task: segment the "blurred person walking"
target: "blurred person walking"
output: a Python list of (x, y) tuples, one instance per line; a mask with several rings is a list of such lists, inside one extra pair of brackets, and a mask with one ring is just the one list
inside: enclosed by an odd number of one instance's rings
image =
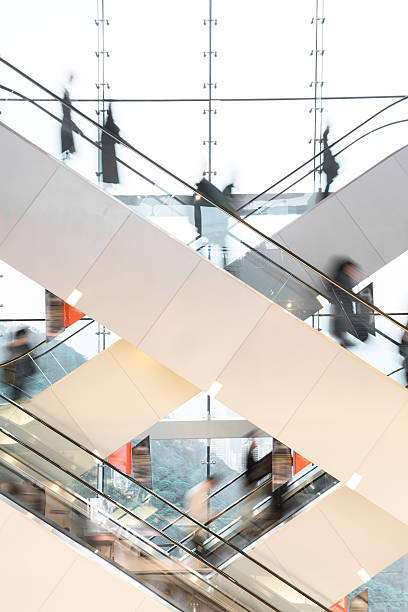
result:
[[(186, 495), (186, 512), (193, 518), (205, 525), (210, 520), (209, 505), (208, 497), (212, 488), (217, 485), (218, 479), (216, 476), (211, 476), (194, 486)], [(194, 530), (193, 541), (199, 554), (204, 553), (204, 540), (207, 533), (202, 529), (197, 528), (194, 523)]]
[[(61, 135), (61, 151), (63, 160), (65, 161), (69, 159), (70, 155), (74, 154), (76, 150), (74, 141), (73, 132), (80, 134), (82, 134), (81, 130), (75, 124), (71, 117), (71, 109), (64, 104), (72, 105), (69, 92), (65, 87), (63, 95), (62, 112)], [(71, 75), (68, 82), (72, 83), (73, 79), (73, 75)]]
[(332, 153), (328, 145), (328, 136), (331, 127), (327, 126), (323, 134), (323, 149), (324, 147), (322, 170), (326, 177), (326, 186), (323, 197), (325, 197), (329, 194), (329, 190), (332, 183), (338, 174), (338, 172), (340, 167)]
[(405, 373), (405, 376), (406, 388), (408, 388), (408, 332), (405, 331), (401, 339), (399, 350), (400, 355), (403, 357), (403, 365)]
[(28, 328), (20, 328), (14, 334), (14, 336), (8, 347), (8, 361), (15, 360), (6, 367), (4, 372), (5, 382), (9, 385), (9, 389), (8, 395), (10, 400), (17, 401), (27, 395), (25, 391), (27, 384), (27, 377), (35, 374), (35, 366), (30, 356), (19, 357), (30, 350)]
[[(341, 346), (345, 348), (349, 347), (354, 344), (347, 339), (347, 332), (359, 338), (357, 330), (356, 317), (354, 310), (354, 300), (350, 295), (334, 285), (330, 285), (334, 296), (333, 305), (333, 315), (331, 326), (331, 331), (333, 335), (337, 337)], [(351, 293), (354, 286), (361, 278), (361, 274), (359, 266), (351, 260), (344, 259), (338, 262), (333, 278), (336, 283)]]
[(119, 136), (120, 130), (113, 118), (111, 104), (109, 106), (105, 123), (103, 127), (110, 133), (108, 134), (103, 131), (101, 136), (102, 150), (102, 177), (104, 183), (113, 184), (118, 184), (119, 182), (118, 172), (115, 148), (117, 142), (115, 138)]

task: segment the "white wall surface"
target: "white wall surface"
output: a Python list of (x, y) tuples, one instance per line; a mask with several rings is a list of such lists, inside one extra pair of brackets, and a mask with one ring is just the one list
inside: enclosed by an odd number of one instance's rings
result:
[(1, 608), (2, 612), (69, 612), (73, 610), (80, 612), (89, 612), (95, 610), (99, 612), (110, 612), (116, 609), (126, 612), (151, 612), (175, 608), (163, 604), (151, 597), (133, 581), (87, 551), (71, 543), (65, 538), (54, 533), (44, 524), (40, 524), (29, 515), (21, 512), (0, 497), (0, 535), (1, 543), (0, 568)]
[[(322, 603), (329, 607), (363, 583), (357, 573), (363, 567), (371, 578), (382, 569), (405, 554), (408, 549), (408, 527), (366, 500), (358, 494), (341, 486), (289, 522), (272, 532), (249, 552), (250, 555), (293, 584)], [(232, 567), (233, 576), (239, 580), (244, 575), (247, 581), (250, 568), (245, 559), (239, 559)], [(262, 587), (274, 582), (266, 577), (264, 571), (252, 577), (262, 593)], [(282, 586), (282, 594), (286, 590)], [(299, 604), (303, 600), (299, 596)]]
[[(197, 387), (188, 382), (123, 340), (119, 341), (78, 368), (28, 402), (27, 409), (65, 433), (91, 450), (96, 449), (101, 456), (105, 457), (174, 410), (200, 391)], [(38, 425), (33, 421), (25, 426), (35, 434), (38, 430)], [(72, 450), (68, 442), (67, 449)], [(81, 455), (81, 462), (85, 458)]]
[[(403, 486), (384, 496), (390, 485), (386, 470), (376, 472), (380, 453), (389, 473), (403, 471), (406, 464), (397, 454), (386, 430), (398, 415), (403, 419), (408, 409), (406, 390), (284, 310), (137, 215), (66, 167), (59, 165), (51, 178), (43, 177), (35, 191), (25, 194), (24, 172), (45, 167), (48, 156), (2, 126), (0, 135), (8, 144), (0, 150), (0, 185), (7, 184), (7, 199), (0, 198), (1, 214), (15, 223), (0, 242), (0, 257), (64, 299), (75, 287), (84, 292), (77, 306), (197, 388), (206, 390), (216, 378), (224, 385), (217, 398), (235, 411), (296, 450), (345, 483), (355, 471), (362, 471), (361, 493), (367, 497), (408, 523), (408, 509)], [(138, 365), (134, 367), (130, 348), (128, 365), (112, 370), (114, 351), (102, 354), (44, 393), (44, 416), (78, 430), (79, 438), (105, 455), (176, 407), (165, 403), (150, 404), (139, 387), (130, 410), (127, 392), (142, 382), (132, 383), (128, 377), (137, 377)], [(376, 168), (381, 172), (391, 163), (393, 180), (406, 176), (393, 159)], [(148, 389), (156, 402), (154, 383)], [(376, 191), (386, 181), (385, 175), (379, 185), (375, 180)]]
[(407, 231), (408, 225), (408, 208), (407, 204), (408, 182), (408, 146), (397, 151), (345, 186), (319, 203), (309, 211), (296, 219), (273, 236), (278, 243), (282, 244), (307, 261), (326, 273), (332, 273), (333, 257), (346, 257), (356, 261), (361, 267), (366, 278), (408, 249)]

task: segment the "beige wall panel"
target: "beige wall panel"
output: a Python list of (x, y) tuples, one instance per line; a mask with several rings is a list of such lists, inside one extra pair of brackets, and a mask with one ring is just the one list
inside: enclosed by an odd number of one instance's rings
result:
[(244, 342), (217, 379), (224, 385), (217, 396), (219, 400), (269, 433), (276, 436), (284, 426), (319, 379), (340, 349), (334, 342), (326, 341), (315, 331), (279, 307), (272, 305), (266, 314)]
[[(69, 295), (127, 217), (131, 214), (127, 207), (109, 196), (71, 170), (61, 165), (0, 247), (0, 257), (31, 278), (63, 299)], [(29, 245), (29, 258), (26, 250), (21, 245)]]
[(268, 300), (222, 270), (203, 259), (178, 292), (139, 346), (142, 350), (204, 390), (210, 386), (255, 325), (268, 308)]
[(319, 509), (335, 529), (356, 558), (368, 573), (372, 577), (408, 552), (408, 527), (374, 504), (368, 501), (362, 496), (346, 487), (342, 487), (333, 494), (324, 498), (319, 505)]
[(108, 571), (105, 565), (100, 563), (95, 559), (83, 557), (77, 554), (75, 562), (56, 587), (39, 612), (73, 612), (73, 601), (75, 601), (74, 609), (87, 611), (108, 612), (115, 610), (126, 612), (135, 612), (144, 599), (143, 593), (137, 590), (133, 584), (124, 576), (120, 576), (119, 572)]
[(148, 403), (154, 407), (154, 411), (162, 418), (166, 417), (171, 412), (200, 392), (200, 389), (191, 384), (186, 380), (178, 376), (147, 355), (124, 340), (119, 340), (107, 350), (134, 383)]
[(59, 166), (58, 162), (7, 128), (0, 124), (0, 137), (2, 145), (0, 153), (0, 178), (1, 190), (0, 225), (0, 243), (4, 240), (8, 233), (19, 219), (26, 211)]
[(5, 612), (70, 612), (74, 609), (78, 612), (89, 612), (95, 610), (99, 612), (111, 612), (114, 608), (125, 612), (150, 611), (173, 609), (150, 597), (136, 582), (78, 545), (71, 542), (64, 537), (51, 531), (45, 523), (41, 524), (7, 503), (0, 496), (0, 516), (7, 515), (8, 519), (0, 528), (0, 536), (2, 544), (2, 553), (0, 557), (1, 610)]
[(103, 457), (115, 450), (161, 418), (138, 390), (134, 384), (109, 353), (105, 351), (95, 357), (53, 386), (53, 391), (69, 412), (82, 430), (86, 432), (92, 443), (92, 449), (96, 448)]
[(314, 506), (274, 532), (259, 545), (259, 549), (263, 551), (266, 559), (269, 550), (273, 551), (273, 556), (278, 558), (280, 563), (285, 569), (290, 581), (305, 592), (327, 605), (331, 605), (337, 601), (343, 596), (361, 584), (357, 572), (361, 567), (338, 533), (321, 512), (317, 503)]
[(405, 485), (407, 478), (407, 442), (408, 420), (408, 403), (405, 403), (399, 413), (376, 443), (370, 450), (356, 471), (363, 477), (357, 489), (360, 494), (367, 497), (379, 506), (393, 515), (408, 525), (407, 487)]
[[(137, 345), (148, 331), (193, 270), (202, 260), (197, 254), (172, 238), (163, 231), (135, 214), (132, 214), (80, 283), (78, 288), (84, 293), (77, 306), (97, 320), (101, 321), (120, 336)], [(112, 204), (117, 203), (111, 199)]]
[(291, 419), (280, 432), (276, 432), (276, 437), (316, 463), (335, 477), (346, 482), (357, 469), (362, 460), (406, 401), (406, 392), (403, 388), (343, 349), (339, 349), (339, 353), (304, 400)]
[(1, 545), (0, 566), (1, 602), (1, 609), (8, 612), (37, 612), (55, 587), (75, 561), (75, 552), (69, 546), (63, 546), (59, 540), (48, 530), (40, 526), (13, 508), (10, 518), (2, 525), (0, 532)]

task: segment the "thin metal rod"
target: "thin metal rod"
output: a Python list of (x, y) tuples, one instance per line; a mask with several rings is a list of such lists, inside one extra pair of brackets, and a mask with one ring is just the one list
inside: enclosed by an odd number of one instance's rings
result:
[[(183, 102), (208, 102), (208, 98), (105, 98), (106, 103), (137, 103)], [(314, 97), (293, 97), (239, 98), (213, 98), (212, 102), (258, 102), (291, 101), (314, 101)], [(354, 96), (322, 96), (322, 100), (345, 100), (360, 100), (383, 99), (395, 99), (407, 97), (407, 94), (399, 95), (376, 95)], [(72, 98), (71, 101), (77, 103), (95, 103), (99, 100), (96, 98)], [(58, 99), (49, 97), (50, 98), (32, 98), (36, 102), (61, 102)], [(24, 100), (5, 98), (0, 98), (0, 102), (20, 102)]]
[[(226, 214), (233, 217), (243, 225), (259, 236), (265, 241), (273, 244), (296, 261), (345, 293), (371, 310), (378, 313), (404, 331), (408, 332), (408, 328), (400, 324), (392, 318), (387, 316), (382, 310), (368, 303), (350, 291), (344, 288), (317, 268), (279, 243), (248, 223), (238, 215), (238, 213), (210, 200), (206, 195), (198, 194), (204, 199), (212, 205), (221, 210)], [(195, 194), (198, 193), (197, 189), (141, 152), (119, 136), (113, 135), (105, 128), (101, 128), (106, 133), (112, 138), (137, 154), (189, 189)], [(101, 127), (92, 119), (42, 85), (0, 56), (0, 61), (38, 87), (50, 95), (55, 97), (65, 106), (78, 114), (94, 126), (98, 128)], [(330, 145), (334, 146), (361, 127), (386, 110), (407, 99), (407, 95), (381, 109)], [(300, 169), (304, 167), (315, 158), (312, 157), (273, 185), (257, 196), (253, 198), (250, 202), (254, 201), (287, 178), (291, 176)], [(38, 107), (49, 114), (51, 114), (41, 107)], [(330, 148), (328, 147), (320, 153), (322, 153)]]

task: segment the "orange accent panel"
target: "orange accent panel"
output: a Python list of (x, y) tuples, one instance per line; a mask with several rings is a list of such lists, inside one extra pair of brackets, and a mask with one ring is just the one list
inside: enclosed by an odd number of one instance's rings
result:
[(347, 597), (345, 597), (329, 608), (334, 612), (347, 612)]
[(84, 316), (84, 314), (74, 307), (64, 302), (64, 327), (68, 327), (73, 324)]
[(311, 463), (311, 462), (299, 454), (294, 451), (293, 454), (293, 473), (294, 475), (299, 472), (304, 468)]
[(112, 454), (108, 456), (108, 462), (119, 469), (123, 472), (129, 475), (131, 474), (131, 443), (127, 443)]

